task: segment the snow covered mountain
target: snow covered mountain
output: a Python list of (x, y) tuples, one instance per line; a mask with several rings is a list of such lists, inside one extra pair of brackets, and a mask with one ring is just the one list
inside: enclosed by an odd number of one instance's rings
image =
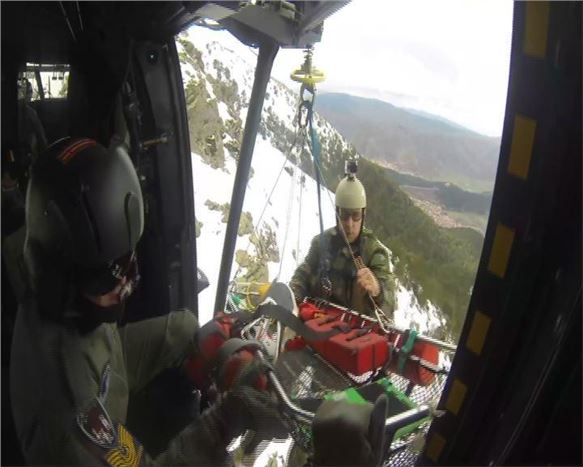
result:
[[(208, 275), (211, 286), (199, 295), (200, 321), (205, 323), (212, 315), (229, 206), (239, 150), (254, 74), (257, 53), (226, 33), (192, 27), (187, 33), (177, 38), (187, 105), (191, 143), (197, 234), (198, 266)], [(231, 278), (246, 281), (270, 281), (275, 278), (287, 282), (306, 254), (312, 237), (319, 233), (316, 181), (304, 170), (311, 165), (309, 149), (305, 140), (297, 137), (295, 121), (299, 90), (292, 90), (272, 78), (268, 86), (249, 179), (247, 186)], [(421, 333), (428, 333), (445, 323), (441, 311), (430, 303), (422, 307), (413, 292), (396, 279), (396, 324), (402, 328), (416, 327)], [(316, 115), (315, 124), (322, 143), (322, 165), (343, 162), (329, 160), (331, 146), (348, 155), (356, 155), (355, 151), (328, 122)], [(322, 197), (323, 223), (327, 227), (334, 225), (333, 193), (326, 190)], [(391, 255), (391, 263), (398, 259)]]

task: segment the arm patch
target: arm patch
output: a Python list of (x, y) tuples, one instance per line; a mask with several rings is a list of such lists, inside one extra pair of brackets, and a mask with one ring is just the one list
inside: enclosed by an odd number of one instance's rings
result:
[(106, 464), (112, 467), (135, 467), (139, 465), (142, 459), (143, 451), (143, 447), (123, 425), (118, 425), (119, 441), (117, 446), (107, 452), (104, 457)]
[(109, 449), (113, 447), (117, 444), (117, 432), (101, 401), (97, 398), (94, 398), (87, 408), (79, 413), (76, 418), (77, 424), (85, 438), (97, 446), (104, 449)]
[(80, 430), (82, 441), (86, 448), (95, 456), (99, 458), (105, 465), (113, 467), (136, 467), (140, 465), (144, 454), (143, 447), (122, 424), (113, 425), (110, 417), (99, 398), (95, 398), (87, 408), (79, 413), (76, 418), (77, 424)]

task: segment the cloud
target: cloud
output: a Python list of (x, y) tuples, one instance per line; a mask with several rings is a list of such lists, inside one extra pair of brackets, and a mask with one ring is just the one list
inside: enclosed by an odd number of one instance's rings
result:
[[(511, 40), (513, 2), (502, 0), (354, 0), (325, 21), (322, 39), (314, 48), (314, 65), (326, 73), (326, 81), (317, 87), (323, 92), (340, 92), (384, 100), (402, 107), (408, 107), (439, 115), (486, 135), (497, 136), (501, 134), (506, 102)], [(271, 74), (292, 89), (299, 90), (300, 85), (289, 78), (290, 73), (303, 63), (303, 50), (283, 49), (278, 52)], [(216, 39), (228, 46), (238, 41), (230, 34), (207, 31)]]
[[(496, 136), (501, 135), (506, 98), (510, 52), (512, 13), (512, 1), (498, 1), (444, 0), (437, 2), (433, 1), (355, 0), (326, 20), (322, 40), (315, 46), (314, 63), (327, 73), (327, 81), (320, 86), (320, 90), (353, 93), (366, 97), (382, 98), (398, 105), (403, 105), (438, 114), (485, 134)], [(274, 75), (291, 87), (296, 86), (288, 77), (290, 71), (304, 61), (301, 52), (294, 50), (281, 50), (274, 65)], [(398, 102), (389, 99), (394, 95), (401, 96)]]

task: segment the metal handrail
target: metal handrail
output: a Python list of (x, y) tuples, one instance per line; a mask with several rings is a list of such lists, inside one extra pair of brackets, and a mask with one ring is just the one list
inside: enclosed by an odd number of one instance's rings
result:
[[(290, 400), (277, 376), (273, 370), (268, 365), (267, 376), (279, 400), (283, 405), (286, 413), (296, 419), (305, 423), (310, 424), (314, 421), (315, 414), (298, 406)], [(431, 407), (425, 403), (417, 407), (387, 418), (385, 422), (385, 432), (391, 435), (391, 440), (395, 432), (399, 429), (427, 417), (431, 415), (432, 411)], [(260, 349), (257, 353), (260, 359), (267, 363), (267, 358)]]
[[(432, 344), (440, 348), (440, 349), (454, 352), (457, 350), (457, 346), (425, 335), (417, 334), (416, 338), (417, 340)], [(343, 313), (349, 314), (370, 322), (374, 324), (378, 324), (378, 320), (367, 315), (365, 315), (349, 308), (330, 302), (326, 302), (327, 306), (334, 308)], [(402, 334), (407, 331), (393, 325), (389, 328), (394, 331)], [(317, 304), (318, 300), (312, 298), (306, 297), (304, 301), (315, 304)]]

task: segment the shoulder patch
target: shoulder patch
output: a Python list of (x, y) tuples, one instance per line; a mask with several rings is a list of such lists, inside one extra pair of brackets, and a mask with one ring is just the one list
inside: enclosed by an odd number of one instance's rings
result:
[(118, 425), (118, 445), (110, 450), (105, 454), (104, 459), (109, 466), (114, 467), (135, 467), (139, 465), (142, 459), (143, 451), (143, 447), (122, 425)]
[(88, 408), (77, 414), (76, 421), (83, 435), (96, 446), (106, 449), (111, 449), (117, 444), (117, 433), (115, 427), (112, 422), (103, 405), (99, 398), (93, 399)]

